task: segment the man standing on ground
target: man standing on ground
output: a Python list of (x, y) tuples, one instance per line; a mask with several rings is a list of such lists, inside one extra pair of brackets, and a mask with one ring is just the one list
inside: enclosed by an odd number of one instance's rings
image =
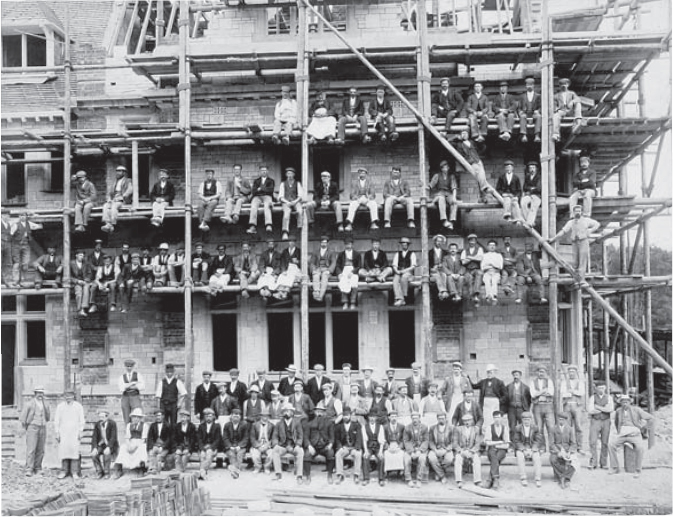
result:
[(159, 401), (160, 407), (164, 414), (165, 421), (167, 425), (171, 426), (177, 424), (178, 410), (183, 407), (184, 398), (188, 394), (182, 381), (175, 376), (175, 369), (174, 365), (169, 363), (165, 367), (165, 376), (157, 388), (155, 396)]
[[(590, 468), (594, 469), (600, 466), (601, 469), (608, 469), (608, 450), (611, 427), (610, 418), (611, 414), (614, 410), (614, 403), (612, 398), (608, 392), (605, 381), (599, 380), (595, 382), (596, 390), (590, 398), (587, 406), (587, 410), (590, 419), (589, 446), (591, 453)], [(597, 450), (597, 439), (601, 441), (600, 461)]]
[(70, 475), (76, 479), (81, 479), (80, 466), (80, 442), (84, 428), (85, 422), (83, 408), (81, 404), (75, 400), (75, 394), (73, 390), (66, 390), (64, 395), (65, 399), (56, 408), (54, 423), (56, 436), (56, 440), (58, 444), (58, 456), (61, 461), (62, 471), (58, 474), (57, 478), (62, 479)]
[(208, 370), (204, 370), (202, 373), (203, 382), (196, 387), (194, 401), (194, 409), (196, 416), (197, 414), (202, 421), (203, 418), (202, 411), (206, 408), (211, 406), (212, 401), (218, 396), (218, 390), (214, 383), (211, 382), (212, 372)]
[(584, 400), (586, 391), (584, 382), (578, 375), (578, 367), (574, 365), (567, 366), (567, 378), (563, 379), (560, 386), (561, 396), (564, 411), (568, 414), (570, 420), (569, 425), (574, 428), (578, 454), (583, 455), (582, 447), (583, 445), (583, 431), (580, 421), (584, 408)]
[(50, 419), (50, 412), (48, 407), (44, 400), (44, 388), (40, 386), (34, 388), (34, 398), (26, 404), (21, 414), (20, 420), (23, 427), (26, 431), (26, 476), (29, 477), (41, 471), (45, 448), (47, 424)]
[(543, 366), (539, 366), (537, 371), (538, 375), (533, 381), (530, 387), (531, 396), (534, 403), (533, 410), (536, 423), (544, 437), (544, 431), (546, 427), (547, 438), (551, 441), (551, 434), (555, 423), (553, 403), (554, 393), (554, 385), (552, 380), (548, 378), (547, 368)]
[(513, 377), (513, 381), (507, 385), (508, 417), (510, 432), (512, 434), (516, 425), (522, 422), (522, 416), (524, 412), (529, 412), (532, 404), (532, 400), (529, 387), (521, 381), (522, 370), (515, 369), (511, 373)]

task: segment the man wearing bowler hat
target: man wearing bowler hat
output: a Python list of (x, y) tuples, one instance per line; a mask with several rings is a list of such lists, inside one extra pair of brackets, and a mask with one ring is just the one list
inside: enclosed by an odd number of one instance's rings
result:
[(269, 420), (270, 414), (268, 407), (261, 410), (259, 421), (255, 422), (250, 429), (250, 452), (252, 457), (254, 469), (254, 473), (264, 473), (271, 472), (272, 460), (272, 447), (271, 443), (274, 426)]
[(118, 383), (118, 388), (122, 395), (121, 400), (121, 404), (123, 419), (126, 424), (130, 423), (130, 414), (133, 409), (142, 407), (140, 395), (141, 391), (144, 390), (145, 384), (144, 380), (141, 374), (134, 368), (136, 363), (134, 359), (127, 359), (124, 361), (125, 371), (120, 377)]
[(50, 410), (44, 399), (45, 389), (41, 386), (34, 387), (34, 398), (29, 401), (23, 409), (19, 420), (26, 431), (26, 476), (31, 476), (41, 470), (45, 447), (47, 424), (50, 419)]

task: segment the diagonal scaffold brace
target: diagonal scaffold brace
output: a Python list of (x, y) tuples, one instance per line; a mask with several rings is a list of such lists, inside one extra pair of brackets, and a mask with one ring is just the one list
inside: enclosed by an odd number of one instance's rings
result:
[[(581, 279), (580, 276), (570, 264), (562, 258), (555, 248), (550, 245), (535, 229), (526, 223), (522, 224), (532, 237), (536, 239), (543, 249), (562, 267), (575, 279), (579, 286), (583, 289), (629, 334), (645, 353), (649, 355), (669, 376), (673, 377), (673, 368), (630, 324), (590, 285)], [(396, 97), (412, 112), (418, 121), (456, 159), (467, 172), (476, 177), (471, 165), (464, 158), (417, 109), (361, 52), (347, 41), (337, 29), (307, 0), (297, 0), (305, 5), (376, 77), (385, 84)], [(504, 203), (503, 197), (490, 185), (490, 195), (497, 199), (500, 204)]]

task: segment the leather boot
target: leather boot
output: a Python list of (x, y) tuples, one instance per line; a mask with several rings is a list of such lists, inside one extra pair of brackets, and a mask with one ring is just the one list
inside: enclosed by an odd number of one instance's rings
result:
[(111, 457), (109, 456), (104, 456), (104, 475), (106, 479), (110, 479), (110, 473)]
[(73, 478), (77, 480), (81, 479), (81, 470), (80, 466), (81, 464), (79, 459), (75, 459), (77, 460), (71, 460), (71, 474)]
[(61, 472), (57, 475), (57, 479), (63, 479), (67, 477), (70, 473), (70, 460), (66, 459), (63, 459), (61, 463), (62, 463), (62, 465)]

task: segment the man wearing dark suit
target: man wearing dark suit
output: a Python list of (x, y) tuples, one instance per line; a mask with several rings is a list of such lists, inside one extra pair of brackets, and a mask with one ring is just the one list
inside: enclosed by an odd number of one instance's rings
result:
[(348, 95), (344, 100), (342, 104), (341, 116), (339, 117), (338, 124), (337, 142), (341, 143), (345, 141), (345, 134), (346, 124), (355, 123), (359, 123), (360, 134), (362, 143), (368, 143), (372, 140), (368, 135), (368, 127), (364, 104), (359, 96), (355, 87), (350, 87)]
[(446, 251), (444, 248), (446, 242), (446, 238), (443, 234), (438, 234), (433, 237), (433, 248), (428, 252), (430, 278), (431, 282), (436, 284), (438, 292), (438, 299), (441, 301), (445, 300), (450, 297), (447, 289), (446, 274), (442, 266)]
[(203, 410), (205, 421), (198, 426), (197, 437), (200, 460), (200, 468), (199, 479), (206, 480), (208, 471), (216, 454), (220, 447), (221, 437), (221, 429), (218, 423), (215, 422), (215, 412), (209, 408)]
[(499, 86), (500, 90), (499, 93), (492, 97), (492, 109), (498, 124), (499, 132), (499, 138), (504, 141), (509, 141), (513, 130), (515, 115), (517, 107), (517, 102), (513, 95), (508, 93), (508, 83), (505, 81), (501, 81)]
[(358, 273), (361, 267), (361, 255), (357, 251), (353, 250), (353, 239), (350, 235), (344, 239), (345, 249), (337, 254), (334, 273), (338, 279), (338, 286), (341, 293), (341, 301), (344, 310), (349, 308), (348, 302), (350, 297), (350, 309), (355, 310), (357, 303), (358, 284), (359, 278)]
[(94, 244), (94, 248), (87, 258), (88, 263), (94, 270), (94, 275), (96, 270), (103, 265), (105, 254), (102, 249), (102, 239), (95, 239)]
[(376, 86), (376, 93), (369, 103), (369, 114), (374, 123), (376, 129), (382, 142), (385, 142), (389, 137), (392, 142), (396, 141), (399, 135), (396, 131), (395, 123), (395, 119), (393, 115), (393, 109), (391, 101), (386, 96), (386, 91), (383, 85)]
[(325, 417), (325, 408), (321, 406), (316, 406), (316, 416), (312, 421), (305, 420), (303, 424), (303, 433), (305, 454), (303, 464), (303, 472), (304, 480), (307, 485), (311, 483), (311, 465), (313, 458), (317, 455), (321, 455), (325, 457), (327, 472), (327, 479), (330, 486), (333, 482), (333, 474), (335, 467), (335, 425), (330, 419)]
[(314, 189), (313, 201), (307, 203), (306, 208), (308, 225), (313, 224), (315, 211), (318, 207), (324, 210), (333, 210), (335, 214), (339, 232), (344, 231), (343, 220), (343, 214), (339, 198), (339, 188), (337, 183), (331, 180), (331, 174), (326, 170), (321, 173), (321, 181), (315, 184)]
[(231, 420), (224, 425), (222, 444), (229, 463), (229, 468), (232, 478), (237, 479), (240, 474), (241, 465), (245, 457), (249, 443), (249, 424), (241, 418), (241, 410), (237, 408), (232, 411)]
[(227, 393), (236, 399), (239, 408), (242, 408), (244, 402), (248, 397), (248, 389), (245, 383), (239, 380), (240, 372), (238, 368), (232, 368), (229, 373), (230, 373), (231, 382), (227, 385)]
[(533, 459), (535, 482), (538, 489), (541, 485), (541, 462), (540, 449), (544, 449), (544, 438), (538, 427), (533, 422), (533, 415), (528, 411), (521, 412), (521, 423), (515, 426), (512, 436), (512, 441), (516, 456), (522, 486), (528, 486), (528, 483), (525, 468), (525, 461), (528, 459)]
[(281, 459), (284, 454), (290, 454), (294, 455), (295, 474), (297, 479), (297, 484), (303, 484), (303, 479), (302, 474), (304, 453), (303, 444), (304, 444), (302, 423), (298, 420), (294, 418), (294, 407), (290, 404), (286, 404), (283, 408), (283, 418), (275, 425), (272, 438), (273, 456), (273, 463), (275, 476), (275, 480), (281, 479), (282, 475), (282, 468)]
[(212, 399), (210, 408), (214, 411), (216, 419), (225, 420), (221, 418), (226, 416), (226, 417), (230, 416), (233, 409), (240, 407), (236, 398), (228, 393), (227, 392), (228, 387), (226, 383), (222, 383), (218, 385), (218, 396)]
[(336, 455), (336, 469), (337, 479), (336, 484), (342, 483), (344, 479), (343, 470), (343, 463), (345, 458), (352, 458), (354, 463), (353, 470), (353, 477), (355, 485), (359, 483), (359, 474), (361, 470), (362, 452), (362, 429), (358, 422), (351, 420), (351, 411), (350, 407), (344, 407), (343, 412), (343, 419), (336, 427), (335, 431)]
[(440, 480), (442, 484), (446, 484), (451, 465), (454, 459), (453, 454), (453, 426), (447, 423), (446, 416), (444, 412), (437, 413), (437, 423), (430, 428), (429, 433), (429, 445), (428, 462), (430, 466)]
[(538, 162), (534, 160), (529, 160), (526, 165), (526, 171), (524, 176), (523, 191), (523, 195), (521, 201), (521, 209), (523, 218), (530, 226), (534, 227), (536, 220), (538, 211), (541, 205), (541, 200), (542, 196), (540, 168)]
[(439, 390), (442, 395), (447, 413), (447, 419), (453, 426), (455, 410), (462, 401), (463, 397), (462, 393), (466, 390), (471, 389), (471, 384), (467, 377), (463, 374), (462, 364), (457, 360), (452, 363), (452, 374), (446, 377)]
[(512, 246), (510, 236), (505, 236), (501, 253), (503, 257), (503, 267), (501, 271), (501, 285), (504, 291), (507, 296), (511, 295), (514, 291), (516, 283), (516, 278), (518, 274), (517, 267), (518, 257), (519, 255), (517, 249)]
[(473, 93), (468, 96), (466, 109), (467, 109), (470, 128), (470, 135), (476, 142), (483, 142), (488, 131), (488, 120), (490, 108), (490, 99), (483, 91), (483, 85), (477, 81), (473, 87)]
[(395, 378), (395, 368), (387, 368), (385, 374), (386, 372), (386, 379), (380, 384), (383, 388), (383, 394), (387, 399), (391, 401), (397, 397), (400, 384)]
[(508, 420), (511, 433), (516, 425), (522, 423), (523, 412), (529, 412), (532, 404), (531, 392), (528, 386), (521, 381), (522, 372), (518, 369), (512, 371), (513, 380), (506, 388), (507, 392), (508, 414)]
[(210, 407), (212, 402), (218, 396), (218, 390), (215, 384), (211, 382), (212, 372), (207, 370), (202, 372), (203, 383), (199, 384), (195, 390), (194, 407), (195, 413), (203, 420), (202, 412), (205, 408)]
[(54, 282), (56, 288), (61, 286), (63, 265), (62, 264), (62, 258), (56, 255), (56, 248), (51, 245), (47, 247), (47, 253), (41, 256), (34, 262), (35, 272), (35, 288), (39, 290), (42, 286), (44, 280)]
[(560, 127), (562, 119), (568, 115), (573, 116), (574, 121), (572, 130), (573, 134), (577, 132), (581, 126), (582, 116), (582, 107), (580, 98), (574, 91), (568, 90), (571, 83), (569, 78), (561, 78), (559, 81), (560, 91), (554, 94), (553, 134), (552, 138), (557, 143), (560, 139)]
[[(119, 445), (117, 431), (117, 427), (115, 421), (109, 418), (109, 411), (103, 409), (99, 413), (100, 419), (94, 427), (91, 439), (92, 448), (91, 453), (92, 460), (99, 480), (104, 477), (110, 479), (110, 466), (119, 449)], [(101, 463), (101, 455), (102, 457), (102, 466)]]
[(521, 183), (518, 177), (514, 173), (514, 162), (508, 158), (503, 164), (505, 171), (498, 179), (496, 185), (496, 190), (500, 193), (504, 200), (503, 205), (504, 213), (503, 218), (508, 221), (514, 217), (514, 222), (521, 219), (519, 203), (522, 193)]
[(160, 410), (155, 412), (155, 421), (150, 426), (148, 431), (146, 444), (149, 461), (149, 472), (153, 474), (159, 473), (162, 471), (168, 455), (172, 453), (173, 445), (172, 440), (173, 436), (173, 426), (164, 421), (164, 412)]
[(384, 452), (384, 468), (389, 471), (394, 469), (388, 467), (397, 465), (403, 468), (404, 462), (404, 432), (405, 426), (397, 421), (398, 413), (393, 409), (388, 414), (388, 423), (383, 426), (385, 441), (383, 446)]
[(312, 277), (313, 285), (313, 298), (317, 301), (323, 300), (327, 290), (329, 278), (334, 272), (336, 265), (336, 258), (334, 253), (328, 249), (329, 239), (326, 235), (320, 238), (320, 246), (317, 252), (311, 254), (309, 261), (309, 273)]
[(210, 255), (204, 251), (202, 243), (195, 243), (195, 251), (192, 255), (191, 259), (192, 269), (192, 276), (194, 280), (194, 285), (197, 286), (208, 285), (209, 273)]
[(525, 246), (525, 252), (519, 256), (517, 264), (517, 296), (515, 301), (518, 305), (522, 302), (523, 290), (523, 286), (534, 286), (537, 291), (541, 303), (546, 303), (547, 299), (544, 296), (544, 287), (542, 277), (539, 255), (533, 251), (533, 244), (528, 242)]
[(484, 421), (483, 418), (483, 413), (479, 405), (474, 399), (474, 391), (470, 388), (463, 392), (463, 401), (457, 406), (453, 416), (452, 422), (454, 426), (460, 425), (461, 422), (464, 415), (469, 414), (473, 416), (473, 425), (480, 431)]
[(442, 266), (446, 275), (447, 283), (447, 287), (452, 300), (457, 302), (462, 300), (464, 281), (465, 283), (465, 268), (462, 264), (458, 250), (458, 245), (453, 241), (449, 246), (448, 254), (443, 258)]
[(431, 111), (432, 115), (432, 124), (436, 123), (437, 118), (446, 118), (445, 131), (449, 131), (454, 118), (460, 115), (464, 105), (464, 101), (462, 95), (455, 89), (450, 89), (450, 77), (445, 77), (440, 80), (440, 90), (435, 93), (432, 97)]
[(252, 185), (251, 200), (248, 234), (255, 234), (257, 231), (257, 217), (260, 204), (263, 204), (266, 231), (270, 233), (273, 229), (272, 224), (272, 208), (275, 184), (273, 178), (268, 177), (268, 169), (266, 165), (261, 165), (259, 168), (260, 176), (254, 180)]
[(286, 377), (281, 378), (278, 389), (282, 397), (286, 398), (294, 393), (294, 382), (299, 378), (296, 376), (297, 370), (295, 364), (291, 364), (284, 369), (289, 373)]
[(219, 292), (228, 285), (234, 274), (233, 260), (231, 256), (226, 253), (226, 246), (220, 243), (217, 247), (217, 255), (211, 258), (208, 269), (208, 284), (212, 294)]
[(257, 379), (251, 382), (251, 386), (256, 384), (260, 390), (260, 398), (267, 404), (271, 403), (271, 392), (275, 389), (273, 383), (266, 378), (267, 373), (266, 369), (260, 368), (256, 371), (257, 375)]
[(305, 420), (312, 417), (315, 406), (309, 395), (304, 393), (304, 384), (302, 380), (296, 379), (293, 384), (294, 393), (287, 398), (287, 402), (293, 406), (294, 410), (294, 416), (296, 420)]
[(375, 391), (377, 386), (378, 386), (378, 382), (373, 379), (372, 376), (374, 368), (371, 366), (364, 366), (361, 370), (364, 378), (357, 381), (358, 387), (358, 394), (362, 397), (369, 399), (373, 399), (375, 395)]
[(412, 371), (412, 375), (404, 379), (408, 389), (407, 393), (409, 397), (413, 399), (416, 403), (418, 405), (423, 397), (425, 397), (429, 394), (428, 387), (429, 381), (425, 376), (421, 375), (421, 365), (418, 361), (411, 364)]
[(554, 478), (561, 486), (564, 489), (568, 488), (570, 481), (575, 473), (575, 469), (572, 465), (571, 461), (571, 457), (576, 451), (576, 443), (573, 429), (568, 423), (568, 413), (562, 412), (557, 415), (557, 424), (553, 427), (550, 438), (550, 456), (549, 460), (554, 472)]
[(528, 133), (527, 126), (528, 120), (531, 116), (534, 121), (534, 141), (537, 143), (541, 142), (542, 111), (541, 104), (541, 98), (540, 94), (534, 91), (535, 80), (531, 77), (525, 79), (525, 83), (526, 91), (521, 95), (518, 106), (519, 111), (521, 142), (528, 143)]
[[(181, 410), (179, 413), (180, 422), (173, 427), (173, 443), (175, 450), (176, 466), (180, 472), (184, 472), (188, 463), (191, 453), (198, 451), (197, 427), (190, 421), (190, 413), (186, 410)], [(203, 412), (205, 413), (208, 408), (204, 408)]]
[(151, 224), (156, 227), (160, 227), (163, 222), (166, 207), (173, 206), (173, 201), (176, 195), (174, 186), (172, 182), (168, 180), (168, 171), (165, 169), (160, 169), (159, 174), (159, 181), (155, 183), (150, 193), (150, 199), (152, 203), (152, 214)]
[(324, 375), (324, 366), (321, 364), (315, 364), (314, 368), (315, 372), (315, 376), (309, 379), (306, 386), (306, 391), (314, 404), (315, 405), (324, 398), (322, 387), (326, 384), (330, 384), (331, 382), (329, 378)]
[(271, 446), (274, 426), (269, 420), (270, 413), (268, 408), (264, 408), (260, 415), (260, 420), (254, 423), (250, 430), (250, 449), (255, 473), (261, 472), (266, 473), (271, 471), (273, 450)]
[(370, 282), (378, 281), (379, 282), (385, 282), (392, 274), (392, 269), (389, 264), (386, 254), (380, 248), (381, 241), (379, 237), (373, 237), (371, 241), (372, 243), (372, 249), (366, 251), (363, 256), (362, 267), (359, 271), (359, 276), (363, 281)]
[[(427, 481), (427, 460), (429, 445), (429, 432), (428, 427), (421, 422), (421, 414), (416, 411), (411, 414), (412, 422), (405, 427), (403, 438), (405, 454), (404, 455), (404, 472), (405, 480), (410, 488), (420, 488), (421, 482)], [(412, 478), (412, 469), (414, 461), (417, 463), (416, 472), (416, 483)]]

